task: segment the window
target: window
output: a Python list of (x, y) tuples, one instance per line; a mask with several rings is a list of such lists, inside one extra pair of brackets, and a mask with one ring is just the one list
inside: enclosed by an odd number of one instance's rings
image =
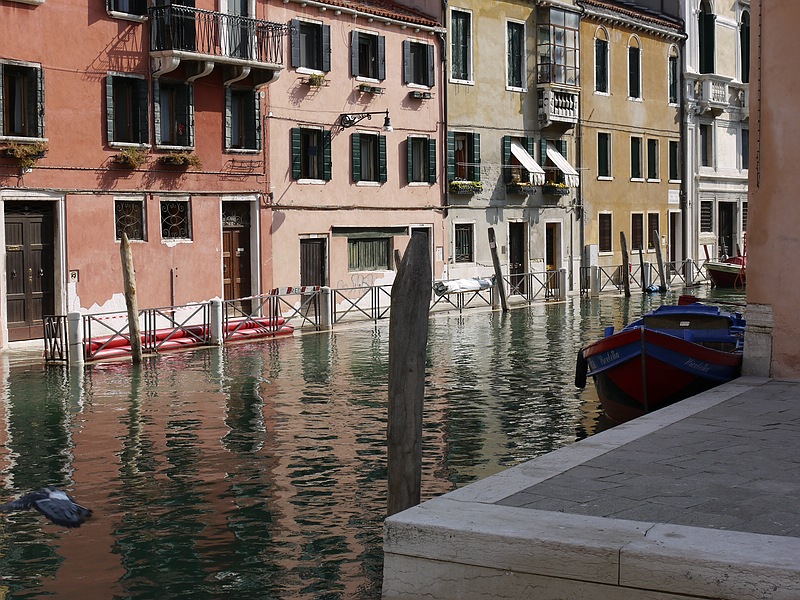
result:
[(348, 267), (349, 271), (365, 271), (388, 270), (392, 253), (392, 238), (388, 237), (380, 238), (352, 238), (348, 239)]
[(515, 89), (525, 89), (526, 83), (524, 79), (526, 71), (525, 62), (525, 27), (524, 23), (512, 22), (507, 22), (507, 87)]
[(331, 138), (330, 131), (307, 128), (293, 128), (291, 133), (292, 145), (292, 162), (293, 176), (295, 180), (303, 179), (322, 180), (326, 181), (331, 179)]
[(144, 200), (140, 199), (127, 199), (123, 200), (115, 200), (115, 234), (116, 240), (121, 240), (123, 233), (127, 234), (128, 240), (145, 240), (145, 221)]
[(742, 204), (742, 232), (746, 232), (747, 228), (748, 214), (748, 201), (744, 201)]
[(538, 79), (539, 83), (559, 83), (579, 86), (579, 14), (555, 8), (540, 8), (537, 16), (539, 24), (538, 33), (537, 59)]
[(154, 94), (157, 101), (155, 107), (156, 131), (156, 143), (160, 145), (190, 147), (194, 145), (193, 126), (194, 109), (193, 104), (193, 85), (182, 82), (163, 80), (159, 78), (154, 83)]
[(638, 137), (631, 137), (630, 153), (631, 155), (631, 179), (642, 179), (643, 177), (642, 167), (643, 163), (642, 154), (642, 138)]
[(431, 87), (435, 85), (434, 45), (406, 40), (403, 44), (404, 68), (404, 83), (409, 84), (416, 84)]
[(503, 148), (503, 179), (507, 184), (513, 181), (532, 182), (534, 178), (534, 173), (525, 168), (518, 158), (512, 151), (512, 142), (517, 142), (533, 158), (535, 151), (535, 142), (533, 137), (523, 137), (503, 136), (502, 140)]
[(709, 124), (701, 124), (699, 127), (700, 149), (700, 162), (701, 166), (708, 167), (712, 166), (711, 162), (713, 154), (713, 139), (711, 125)]
[(679, 102), (679, 67), (679, 59), (677, 50), (674, 46), (670, 48), (670, 52), (668, 60), (668, 102), (676, 106)]
[(322, 24), (292, 19), (291, 24), (291, 67), (296, 68), (302, 68), (326, 72), (330, 71), (330, 57), (331, 53), (330, 40), (330, 26)]
[(480, 133), (448, 132), (448, 180), (480, 181)]
[(605, 29), (600, 28), (597, 32), (595, 40), (595, 92), (609, 93), (609, 48), (608, 35)]
[(1, 135), (12, 137), (27, 137), (40, 138), (44, 137), (44, 91), (43, 72), (40, 66), (0, 63), (0, 107), (2, 111), (2, 126)]
[(612, 215), (608, 213), (600, 213), (598, 216), (598, 233), (599, 231), (598, 248), (599, 252), (609, 253), (613, 251), (612, 240)]
[(191, 223), (190, 202), (187, 200), (162, 200), (160, 208), (161, 218), (161, 237), (165, 240), (191, 239)]
[(387, 181), (386, 146), (386, 138), (377, 134), (365, 133), (355, 133), (351, 135), (352, 157), (352, 177), (354, 182), (364, 181), (383, 182)]
[(700, 201), (700, 233), (713, 233), (713, 201)]
[(681, 181), (679, 147), (679, 142), (674, 140), (669, 140), (669, 181)]
[(740, 144), (741, 148), (740, 152), (741, 158), (741, 169), (745, 170), (749, 169), (749, 129), (743, 128), (741, 131), (741, 139)]
[(109, 143), (116, 142), (144, 144), (149, 143), (148, 106), (148, 85), (145, 78), (136, 76), (116, 75), (107, 75), (106, 82), (107, 138)]
[[(547, 184), (567, 184), (567, 178), (559, 165), (549, 158), (547, 151), (548, 142), (552, 143), (555, 148), (564, 158), (568, 158), (568, 144), (566, 139), (549, 140), (544, 137), (540, 139), (540, 149), (539, 153), (541, 165), (545, 171), (545, 179)], [(578, 179), (576, 174), (573, 179)], [(577, 186), (577, 183), (572, 184)]]
[(225, 125), (226, 149), (261, 150), (261, 131), (260, 102), (258, 96), (258, 92), (251, 89), (237, 89), (227, 86), (225, 90), (226, 114)]
[(647, 157), (648, 167), (647, 176), (648, 180), (659, 180), (659, 147), (657, 139), (647, 139)]
[(598, 177), (605, 178), (611, 178), (611, 133), (599, 132), (597, 137), (598, 151)]
[(633, 213), (631, 216), (631, 250), (643, 250), (644, 234), (643, 228), (644, 224), (644, 216), (640, 213)]
[(743, 11), (740, 26), (740, 49), (741, 79), (742, 83), (749, 83), (750, 59), (750, 13), (747, 11)]
[(637, 38), (631, 38), (628, 50), (628, 68), (629, 72), (628, 85), (629, 89), (628, 94), (629, 98), (639, 99), (642, 97), (641, 90), (641, 51)]
[(702, 0), (698, 16), (699, 34), (698, 38), (699, 48), (699, 67), (700, 73), (714, 73), (715, 43), (715, 27), (716, 17), (711, 11), (710, 5), (706, 0)]
[(351, 43), (351, 76), (380, 80), (385, 80), (385, 37), (363, 32), (353, 31)]
[(660, 229), (659, 218), (661, 216), (657, 213), (650, 213), (647, 215), (648, 229), (647, 235), (648, 243), (648, 250), (654, 250), (657, 244), (659, 244), (659, 233)]
[(130, 15), (143, 16), (147, 16), (147, 0), (108, 0), (108, 9), (110, 12), (123, 13)]
[(470, 223), (458, 223), (454, 225), (454, 255), (456, 263), (474, 262), (474, 225)]
[(436, 182), (436, 141), (425, 137), (407, 137), (408, 182), (422, 182), (431, 184)]
[(455, 80), (466, 81), (470, 81), (472, 77), (472, 28), (471, 13), (452, 9), (451, 14), (451, 78)]

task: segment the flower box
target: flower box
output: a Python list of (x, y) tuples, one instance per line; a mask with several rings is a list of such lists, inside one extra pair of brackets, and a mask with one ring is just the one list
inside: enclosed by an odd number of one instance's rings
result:
[(48, 148), (47, 143), (39, 141), (40, 142), (22, 143), (13, 142), (0, 149), (0, 153), (3, 157), (18, 160), (20, 165), (24, 169), (30, 169), (35, 163), (38, 160), (46, 155)]
[(113, 162), (117, 165), (124, 168), (133, 169), (139, 168), (141, 166), (147, 161), (147, 150), (139, 148), (126, 148), (113, 156)]
[(476, 181), (456, 180), (449, 183), (449, 189), (450, 193), (460, 195), (473, 195), (483, 191), (483, 183), (480, 181)]
[(187, 167), (191, 166), (199, 168), (203, 165), (202, 164), (198, 156), (190, 152), (181, 152), (177, 153), (172, 153), (161, 155), (158, 160), (162, 165), (181, 167)]
[(565, 196), (569, 194), (569, 190), (570, 188), (564, 185), (552, 184), (547, 184), (542, 186), (542, 193), (546, 195), (561, 196)]
[(512, 182), (506, 185), (506, 192), (509, 194), (530, 195), (536, 193), (536, 188), (533, 184), (526, 182)]

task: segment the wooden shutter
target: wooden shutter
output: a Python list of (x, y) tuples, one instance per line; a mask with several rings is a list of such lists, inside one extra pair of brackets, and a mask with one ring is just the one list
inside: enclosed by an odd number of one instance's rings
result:
[(436, 161), (436, 140), (433, 138), (428, 138), (427, 142), (428, 148), (428, 182), (432, 184), (436, 182), (437, 178), (436, 177), (437, 170)]
[(292, 165), (292, 173), (293, 179), (297, 180), (301, 178), (302, 174), (301, 140), (302, 134), (302, 130), (299, 128), (291, 128), (291, 143)]
[(351, 153), (352, 175), (352, 181), (357, 182), (361, 181), (361, 150), (360, 139), (361, 135), (358, 133), (353, 133), (351, 136)]
[(43, 69), (36, 67), (30, 69), (26, 74), (25, 83), (27, 87), (28, 98), (32, 99), (26, 108), (28, 115), (28, 135), (35, 137), (44, 137), (44, 118), (45, 114), (44, 107), (44, 76)]
[(407, 156), (407, 182), (411, 183), (413, 180), (413, 145), (411, 136), (406, 138)]
[(154, 108), (154, 121), (155, 141), (156, 145), (161, 144), (161, 105), (160, 82), (157, 77), (153, 82)]
[(434, 62), (435, 58), (434, 46), (430, 43), (427, 47), (427, 81), (426, 85), (432, 88), (435, 84), (435, 66)]
[(471, 160), (474, 165), (471, 165), (469, 170), (472, 172), (472, 181), (480, 181), (481, 179), (480, 165), (481, 161), (480, 138), (480, 133), (473, 133), (472, 138), (473, 150)]
[(322, 71), (327, 72), (331, 71), (331, 43), (330, 26), (323, 24), (322, 27)]
[(502, 136), (502, 156), (503, 178), (504, 182), (507, 183), (511, 182), (512, 178), (511, 169), (509, 168), (511, 160), (511, 136)]
[(224, 100), (225, 104), (224, 111), (224, 139), (225, 137), (224, 145), (225, 149), (230, 149), (233, 143), (232, 134), (232, 116), (233, 92), (230, 86), (225, 86), (225, 96)]
[(413, 63), (410, 50), (411, 46), (411, 41), (405, 40), (402, 45), (403, 55), (403, 65), (404, 83), (407, 84), (413, 81)]
[(357, 77), (359, 74), (359, 45), (360, 33), (357, 31), (351, 31), (351, 52), (350, 56), (351, 74), (352, 77)]
[(292, 19), (290, 23), (291, 47), (291, 66), (294, 68), (301, 67), (300, 31), (300, 22), (296, 19)]
[(188, 146), (194, 146), (194, 103), (193, 84), (182, 84), (181, 88), (185, 97), (185, 111), (186, 125), (185, 144)]
[(106, 75), (106, 115), (107, 137), (108, 144), (115, 141), (114, 120), (114, 104), (113, 100), (114, 80), (114, 76), (110, 75)]
[(378, 135), (378, 158), (379, 180), (381, 182), (387, 182), (387, 157), (386, 136)]
[(446, 149), (447, 155), (447, 176), (448, 182), (455, 180), (456, 167), (455, 162), (455, 132), (447, 132), (447, 145)]
[(378, 36), (378, 79), (381, 81), (386, 80), (385, 48), (385, 36)]
[(332, 177), (332, 164), (331, 141), (331, 132), (328, 130), (323, 130), (322, 133), (323, 157), (323, 179), (328, 182)]
[(149, 118), (148, 120), (149, 110), (148, 81), (143, 78), (137, 78), (137, 82), (138, 118), (139, 137), (138, 138), (139, 143), (149, 143)]
[[(526, 137), (526, 149), (528, 153), (531, 157), (535, 157), (535, 139), (532, 137)], [(529, 178), (533, 177), (534, 173), (529, 172)]]
[(252, 93), (253, 99), (254, 129), (254, 147), (257, 151), (262, 149), (262, 134), (261, 111), (261, 101), (259, 92), (255, 89)]

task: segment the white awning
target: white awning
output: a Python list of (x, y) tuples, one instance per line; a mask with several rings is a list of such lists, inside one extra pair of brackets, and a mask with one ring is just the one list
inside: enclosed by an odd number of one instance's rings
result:
[(558, 168), (564, 174), (566, 186), (577, 188), (579, 185), (579, 177), (577, 172), (567, 160), (556, 148), (554, 144), (550, 141), (547, 142), (547, 156)]
[(512, 139), (511, 142), (511, 152), (528, 172), (532, 175), (532, 183), (535, 185), (543, 185), (545, 181), (545, 173), (542, 168), (519, 142), (519, 141)]

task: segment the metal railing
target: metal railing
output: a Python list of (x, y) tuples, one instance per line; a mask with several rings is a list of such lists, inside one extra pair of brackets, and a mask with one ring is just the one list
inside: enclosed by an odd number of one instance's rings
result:
[(46, 316), (43, 318), (45, 351), (45, 362), (57, 361), (66, 362), (68, 358), (69, 347), (67, 339), (67, 316)]
[(153, 308), (140, 311), (140, 317), (144, 324), (142, 333), (143, 341), (142, 348), (143, 352), (156, 352), (179, 339), (188, 340), (188, 343), (202, 345), (210, 342), (210, 304), (206, 302), (197, 304), (175, 307)]
[(495, 299), (494, 286), (488, 288), (477, 290), (464, 291), (441, 294), (437, 294), (432, 297), (432, 302), (429, 310), (433, 311), (436, 307), (447, 310), (451, 308), (460, 312), (465, 308), (471, 308), (477, 306), (494, 306)]
[(150, 52), (167, 51), (178, 51), (211, 56), (226, 57), (275, 65), (283, 65), (284, 38), (289, 28), (285, 25), (252, 18), (177, 5), (149, 7), (149, 16), (151, 27)]
[(362, 318), (375, 321), (388, 317), (391, 300), (391, 285), (374, 286), (331, 289), (332, 323), (339, 323), (349, 317)]
[[(317, 286), (277, 288), (269, 294), (248, 297), (240, 299), (223, 301), (223, 339), (228, 340), (245, 330), (252, 328), (263, 329), (270, 333), (280, 331), (284, 325), (310, 326), (319, 329), (322, 321), (321, 287)], [(249, 302), (249, 309), (244, 308)]]
[[(702, 269), (703, 265), (697, 263), (691, 259), (680, 261), (672, 261), (664, 263), (664, 277), (668, 286), (678, 285), (689, 286), (708, 281)], [(631, 289), (642, 289), (650, 285), (660, 285), (660, 277), (657, 266), (650, 262), (640, 266), (630, 262), (629, 267), (630, 280), (629, 280)], [(598, 280), (598, 292), (615, 291), (621, 292), (624, 286), (622, 265), (597, 266)], [(592, 267), (580, 267), (580, 294), (585, 294), (589, 292), (591, 287), (591, 273)]]
[(505, 284), (508, 297), (517, 296), (521, 296), (525, 301), (529, 303), (539, 299), (550, 299), (559, 297), (559, 271), (542, 271), (540, 272), (533, 272), (510, 275), (504, 275), (503, 278)]

